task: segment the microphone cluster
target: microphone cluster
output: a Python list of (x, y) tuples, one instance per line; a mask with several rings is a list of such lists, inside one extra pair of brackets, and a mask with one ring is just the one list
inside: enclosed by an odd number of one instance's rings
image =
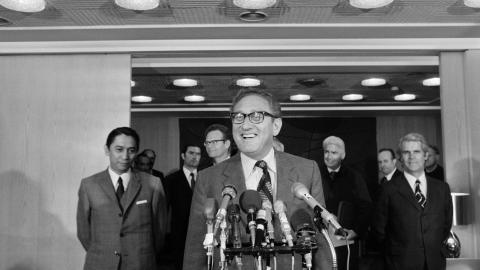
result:
[[(231, 202), (237, 195), (236, 187), (227, 184), (222, 191), (222, 199), (220, 207), (215, 216), (215, 199), (207, 199), (205, 206), (205, 215), (207, 222), (207, 233), (203, 244), (207, 251), (208, 270), (213, 268), (213, 247), (220, 246), (220, 269), (226, 269), (227, 261), (234, 259), (239, 269), (242, 265), (242, 255), (254, 255), (261, 266), (263, 261), (268, 269), (270, 269), (270, 258), (280, 254), (292, 254), (292, 261), (295, 253), (302, 255), (302, 264), (307, 269), (312, 268), (312, 254), (317, 248), (315, 227), (311, 223), (311, 215), (304, 209), (299, 209), (291, 216), (291, 224), (287, 218), (287, 209), (285, 203), (279, 200), (275, 201), (273, 208), (270, 201), (262, 201), (259, 191), (247, 190), (240, 195), (239, 205)], [(335, 216), (331, 214), (308, 193), (308, 189), (302, 184), (297, 182), (291, 188), (292, 193), (312, 208), (315, 219), (322, 219), (324, 223), (334, 227), (338, 235), (345, 235), (345, 232), (336, 220)], [(249, 235), (249, 242), (242, 243), (242, 223), (240, 209), (246, 214), (245, 232)], [(274, 223), (278, 226), (282, 233), (281, 242), (275, 239)], [(220, 228), (220, 245), (215, 238)], [(292, 226), (296, 230), (292, 234)], [(296, 239), (294, 243), (294, 234)]]

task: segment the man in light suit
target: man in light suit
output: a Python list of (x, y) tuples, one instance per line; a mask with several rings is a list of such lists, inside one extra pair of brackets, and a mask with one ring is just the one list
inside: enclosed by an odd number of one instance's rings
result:
[(138, 150), (139, 142), (139, 136), (134, 130), (128, 127), (120, 127), (111, 131), (107, 138), (105, 152), (110, 162), (108, 169), (81, 180), (77, 213), (77, 236), (87, 253), (83, 270), (150, 270), (157, 269), (157, 260), (162, 251), (164, 243), (166, 209), (165, 204), (165, 196), (160, 179), (146, 173), (136, 171), (131, 169), (131, 164)]
[(372, 230), (384, 252), (386, 270), (441, 270), (446, 268), (446, 259), (441, 254), (442, 243), (447, 237), (452, 224), (452, 204), (449, 186), (444, 182), (437, 180), (425, 175), (424, 168), (428, 154), (427, 150), (428, 146), (423, 136), (416, 133), (410, 133), (401, 138), (399, 144), (399, 153), (404, 169), (404, 175), (393, 179), (382, 186), (374, 214), (372, 225)]
[[(224, 185), (235, 185), (238, 195), (232, 202), (238, 204), (240, 195), (246, 190), (257, 190), (263, 178), (263, 171), (255, 166), (256, 162), (262, 160), (266, 162), (271, 182), (272, 201), (281, 200), (287, 205), (287, 216), (289, 220), (295, 212), (309, 208), (302, 200), (295, 198), (291, 191), (291, 186), (298, 181), (306, 186), (317, 201), (324, 204), (322, 183), (318, 166), (315, 161), (273, 150), (273, 139), (280, 131), (282, 124), (280, 104), (270, 94), (260, 90), (248, 89), (239, 92), (233, 101), (231, 109), (232, 131), (234, 140), (238, 147), (239, 153), (227, 160), (200, 172), (192, 201), (183, 268), (185, 270), (207, 269), (205, 250), (203, 244), (204, 237), (207, 230), (205, 223), (206, 219), (204, 214), (206, 198), (215, 198), (219, 206), (222, 199), (221, 193)], [(331, 257), (325, 242), (319, 239), (319, 248), (314, 257), (314, 269), (331, 269)], [(291, 255), (277, 255), (277, 269), (291, 269)], [(243, 260), (244, 269), (254, 269), (254, 257), (244, 255)], [(274, 219), (275, 239), (279, 241), (281, 233), (278, 219)], [(240, 226), (241, 236), (244, 243), (248, 242), (248, 236), (245, 231), (245, 226)], [(300, 257), (296, 255), (296, 268), (301, 269)], [(246, 224), (246, 215), (242, 212), (240, 224)], [(216, 249), (213, 263), (218, 264), (218, 249)], [(236, 264), (230, 267), (235, 268)]]

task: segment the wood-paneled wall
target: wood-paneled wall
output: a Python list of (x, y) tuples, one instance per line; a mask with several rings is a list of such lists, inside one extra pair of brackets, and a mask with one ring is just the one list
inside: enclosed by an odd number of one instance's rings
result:
[(128, 126), (130, 121), (130, 76), (131, 72), (129, 55), (43, 55), (39, 56), (0, 56), (0, 264), (0, 270), (74, 270), (82, 269), (85, 254), (76, 237), (76, 225), (75, 218), (78, 188), (80, 179), (107, 167), (109, 161), (102, 150), (108, 132), (116, 126)]

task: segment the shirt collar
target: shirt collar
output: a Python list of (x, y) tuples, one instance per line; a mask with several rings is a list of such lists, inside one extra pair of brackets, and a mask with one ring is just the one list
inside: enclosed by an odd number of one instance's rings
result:
[(131, 168), (126, 172), (120, 175), (119, 175), (115, 172), (109, 167), (108, 170), (113, 186), (116, 188), (118, 183), (118, 178), (120, 177), (122, 178), (122, 182), (124, 186), (125, 190), (126, 189), (130, 180), (131, 176)]
[[(255, 165), (258, 160), (253, 159), (241, 152), (240, 154), (242, 165), (244, 169), (245, 175), (247, 176), (255, 169)], [(274, 151), (273, 146), (266, 156), (262, 159), (260, 160), (264, 160), (267, 163), (268, 169), (274, 173), (276, 173), (276, 162), (274, 154)]]
[(394, 170), (392, 172), (385, 176), (387, 180), (392, 180), (390, 179), (394, 176), (393, 175), (397, 169), (395, 167)]
[(327, 169), (329, 173), (334, 172), (338, 173), (341, 167), (341, 164), (337, 169), (333, 170), (328, 167), (327, 168)]

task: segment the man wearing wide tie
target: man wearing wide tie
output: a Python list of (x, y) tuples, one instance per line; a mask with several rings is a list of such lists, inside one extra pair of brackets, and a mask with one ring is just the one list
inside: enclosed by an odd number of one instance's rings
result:
[[(214, 198), (219, 206), (222, 199), (222, 190), (225, 185), (234, 185), (238, 195), (232, 202), (238, 204), (240, 195), (246, 190), (257, 190), (261, 195), (262, 199), (271, 201), (282, 200), (287, 206), (286, 216), (289, 220), (295, 212), (309, 208), (304, 201), (295, 198), (291, 191), (293, 183), (300, 182), (304, 184), (315, 199), (320, 203), (324, 203), (321, 177), (316, 162), (286, 153), (273, 150), (273, 139), (280, 131), (282, 124), (280, 105), (271, 94), (257, 89), (245, 89), (240, 91), (233, 100), (230, 110), (233, 138), (239, 149), (239, 153), (224, 161), (212, 167), (202, 170), (199, 174), (193, 197), (183, 265), (184, 270), (195, 270), (207, 268), (205, 251), (203, 242), (207, 229), (205, 224), (206, 220), (204, 214), (206, 198)], [(326, 242), (319, 237), (319, 248), (314, 257), (314, 269), (331, 269), (331, 259)], [(291, 256), (283, 254), (276, 257), (278, 270), (291, 269)], [(254, 269), (255, 257), (244, 255), (243, 260), (243, 269)], [(245, 226), (240, 226), (240, 233), (242, 242), (246, 243), (250, 240)], [(281, 233), (278, 219), (274, 218), (275, 239), (280, 239)], [(213, 261), (216, 269), (219, 260), (219, 252), (216, 248)], [(297, 255), (295, 268), (300, 270), (301, 266), (299, 255)], [(241, 224), (247, 224), (245, 213), (241, 213)], [(235, 261), (229, 268), (238, 269)]]
[(182, 148), (181, 153), (181, 158), (183, 162), (182, 168), (166, 177), (167, 195), (171, 209), (171, 236), (168, 240), (171, 254), (170, 259), (173, 261), (174, 269), (181, 270), (182, 268), (185, 240), (188, 226), (190, 207), (192, 195), (196, 185), (197, 173), (197, 169), (199, 165), (201, 156), (201, 148), (199, 145), (186, 143)]
[(416, 133), (410, 133), (401, 138), (399, 144), (399, 153), (404, 169), (404, 174), (400, 177), (393, 179), (382, 186), (374, 213), (372, 225), (372, 230), (381, 247), (384, 251), (385, 266), (387, 270), (401, 269), (418, 270), (441, 270), (446, 268), (446, 261), (441, 252), (442, 241), (447, 237), (452, 224), (452, 204), (449, 185), (425, 175), (425, 162), (428, 156), (427, 148), (428, 146), (423, 136)]
[(110, 162), (108, 169), (82, 180), (78, 194), (79, 198), (77, 212), (77, 234), (80, 241), (87, 253), (84, 268), (86, 270), (108, 269), (117, 270), (148, 270), (157, 269), (158, 258), (163, 251), (166, 215), (166, 207), (165, 194), (160, 179), (146, 173), (133, 170), (131, 164), (139, 146), (139, 136), (133, 129), (126, 127), (120, 127), (111, 131), (107, 138), (105, 146), (105, 152)]

